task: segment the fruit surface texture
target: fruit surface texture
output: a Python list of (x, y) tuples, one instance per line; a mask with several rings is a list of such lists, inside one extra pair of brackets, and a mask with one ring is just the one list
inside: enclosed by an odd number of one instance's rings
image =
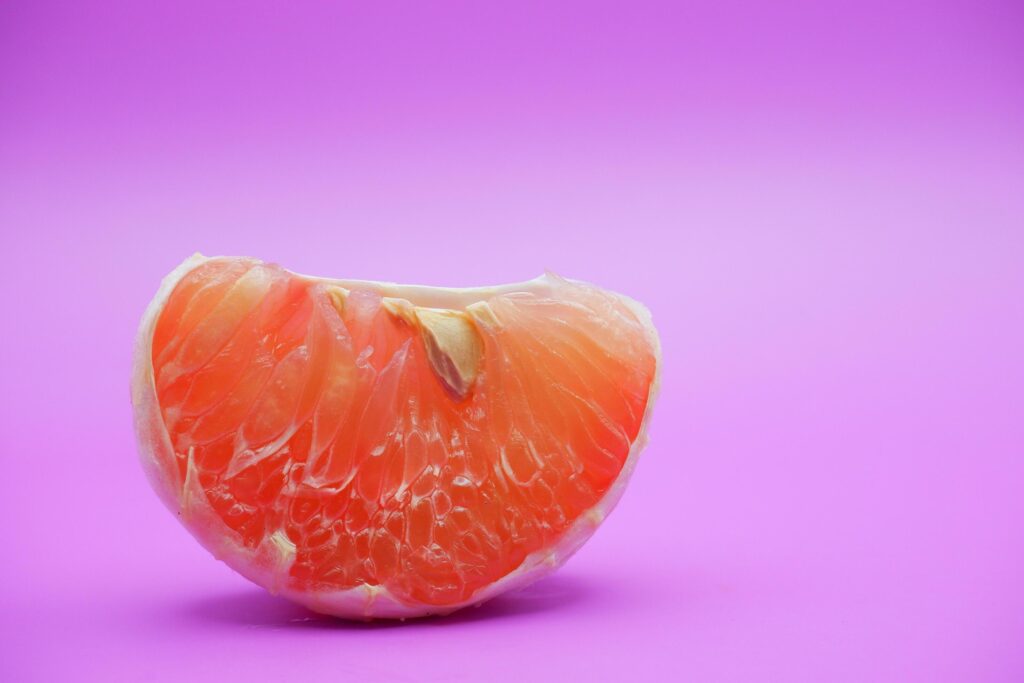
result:
[(435, 288), (304, 276), (249, 258), (207, 258), (196, 254), (168, 275), (143, 318), (136, 343), (132, 382), (136, 429), (144, 470), (162, 500), (209, 551), (255, 583), (318, 611), (350, 618), (407, 617), (450, 612), (528, 583), (562, 564), (589, 537), (619, 499), (643, 446), (657, 388), (660, 359), (658, 338), (646, 308), (626, 297), (550, 274), (522, 284), (468, 289)]

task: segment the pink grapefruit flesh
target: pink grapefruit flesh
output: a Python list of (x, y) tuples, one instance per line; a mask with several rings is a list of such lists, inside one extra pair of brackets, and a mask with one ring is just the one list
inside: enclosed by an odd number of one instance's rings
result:
[(642, 447), (657, 387), (659, 364), (658, 338), (645, 308), (624, 296), (549, 274), (524, 284), (459, 290), (307, 277), (249, 258), (207, 258), (196, 255), (171, 272), (144, 316), (135, 350), (132, 395), (143, 465), (160, 497), (210, 552), (256, 583), (318, 611), (351, 618), (415, 616), (449, 612), (530, 582), (564, 562), (590, 535), (618, 500)]

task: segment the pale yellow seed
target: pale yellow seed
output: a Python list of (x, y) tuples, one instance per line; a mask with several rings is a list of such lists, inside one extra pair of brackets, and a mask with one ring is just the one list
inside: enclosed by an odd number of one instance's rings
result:
[(385, 311), (411, 325), (416, 326), (416, 318), (413, 305), (407, 300), (399, 298), (389, 297), (384, 297), (381, 304)]
[(463, 400), (468, 396), (479, 374), (484, 350), (483, 340), (472, 318), (465, 312), (448, 309), (417, 307), (407, 300), (393, 297), (384, 297), (381, 306), (390, 314), (417, 329), (421, 334), (432, 370), (447, 391), (457, 400)]
[(483, 355), (483, 341), (475, 325), (465, 313), (446, 309), (415, 308), (415, 312), (433, 370), (446, 388), (459, 400), (464, 399), (469, 393), (478, 375)]
[(340, 316), (343, 316), (345, 312), (345, 305), (350, 291), (344, 288), (336, 285), (329, 285), (326, 289), (327, 294), (332, 304)]

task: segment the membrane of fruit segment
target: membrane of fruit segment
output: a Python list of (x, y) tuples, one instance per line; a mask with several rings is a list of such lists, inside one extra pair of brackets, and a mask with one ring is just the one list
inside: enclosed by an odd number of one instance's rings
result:
[(215, 555), (260, 585), (323, 612), (349, 617), (406, 616), (448, 612), (529, 582), (562, 563), (596, 528), (621, 494), (642, 445), (657, 386), (659, 343), (646, 309), (626, 297), (549, 274), (521, 285), (459, 290), (307, 277), (248, 258), (206, 258), (196, 255), (170, 274), (144, 317), (137, 342), (132, 390), (142, 461), (156, 490), (189, 530)]

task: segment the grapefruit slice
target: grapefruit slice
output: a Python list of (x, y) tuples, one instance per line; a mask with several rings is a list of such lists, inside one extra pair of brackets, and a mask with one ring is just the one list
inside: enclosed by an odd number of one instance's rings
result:
[(588, 538), (617, 502), (642, 448), (656, 390), (659, 365), (658, 338), (646, 309), (628, 298), (549, 274), (523, 284), (460, 290), (307, 277), (249, 258), (207, 258), (196, 254), (168, 275), (143, 318), (135, 352), (131, 394), (143, 466), (158, 495), (208, 550), (255, 583), (320, 612), (351, 618), (402, 617), (449, 612), (530, 582), (563, 563)]

